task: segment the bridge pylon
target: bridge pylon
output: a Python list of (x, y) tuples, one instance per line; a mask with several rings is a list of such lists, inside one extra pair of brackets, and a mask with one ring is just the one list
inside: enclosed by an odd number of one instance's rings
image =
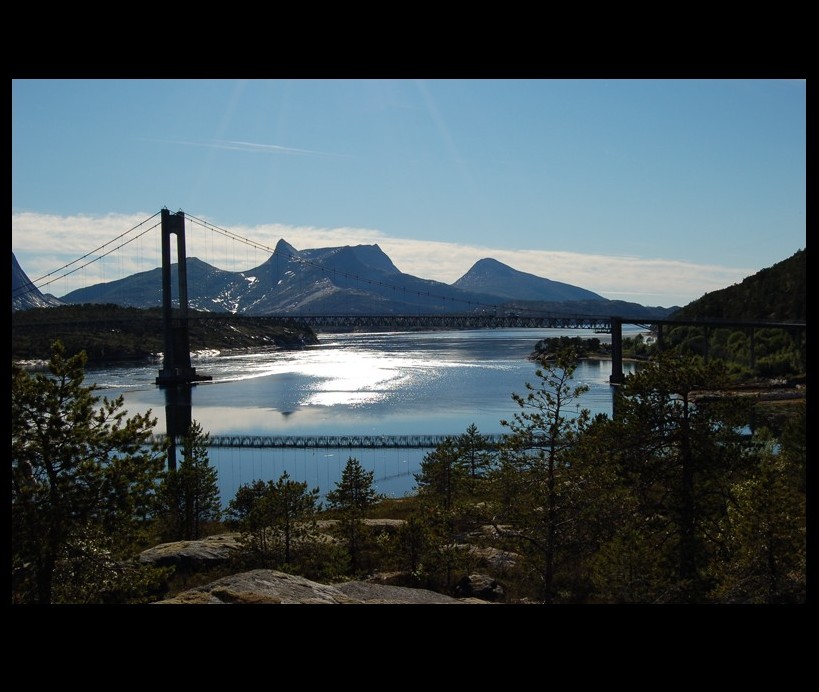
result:
[[(211, 376), (197, 374), (195, 368), (191, 367), (188, 321), (188, 303), (185, 235), (185, 220), (183, 211), (173, 214), (163, 207), (161, 215), (162, 249), (162, 284), (164, 339), (163, 365), (156, 380), (157, 385), (175, 385), (212, 380)], [(171, 269), (172, 265), (171, 248), (171, 234), (177, 236), (177, 270), (178, 308), (174, 312), (173, 303)]]
[(610, 385), (615, 386), (621, 385), (625, 379), (623, 368), (622, 341), (622, 327), (623, 321), (621, 317), (613, 316), (610, 319), (611, 338), (612, 368), (611, 374), (609, 379)]

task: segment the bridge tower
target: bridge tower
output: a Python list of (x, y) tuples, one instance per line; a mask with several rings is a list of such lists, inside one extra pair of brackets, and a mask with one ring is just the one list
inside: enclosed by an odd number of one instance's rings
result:
[(624, 382), (625, 378), (623, 370), (622, 343), (622, 327), (623, 321), (621, 317), (613, 316), (610, 321), (611, 327), (612, 349), (612, 371), (609, 380), (610, 384), (614, 386), (620, 385)]
[[(185, 220), (183, 211), (173, 214), (165, 207), (161, 213), (162, 251), (162, 282), (164, 342), (163, 367), (156, 379), (157, 385), (175, 385), (199, 381), (212, 380), (210, 376), (196, 374), (195, 368), (191, 367), (188, 322), (188, 303), (185, 237)], [(178, 310), (174, 311), (173, 306), (171, 271), (171, 234), (177, 237)]]

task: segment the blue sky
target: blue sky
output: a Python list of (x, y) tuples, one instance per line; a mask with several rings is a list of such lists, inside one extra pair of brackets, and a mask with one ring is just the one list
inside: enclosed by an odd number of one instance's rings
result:
[[(298, 249), (377, 243), (402, 272), (452, 284), (478, 260), (490, 256), (518, 270), (585, 288), (609, 298), (656, 306), (683, 305), (788, 258), (806, 245), (806, 81), (798, 79), (728, 80), (478, 80), (20, 80), (12, 80), (12, 249), (26, 274), (35, 281), (120, 236), (167, 206), (256, 242), (261, 248), (241, 251), (188, 235), (188, 253), (229, 271), (249, 269), (265, 260), (280, 237)], [(97, 276), (91, 268), (40, 288), (58, 296), (83, 285), (158, 266), (157, 246), (146, 243), (112, 255)]]

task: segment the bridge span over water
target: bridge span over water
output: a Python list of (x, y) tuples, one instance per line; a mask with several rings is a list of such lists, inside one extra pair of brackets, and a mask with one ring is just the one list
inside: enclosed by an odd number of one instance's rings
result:
[(381, 330), (390, 329), (399, 331), (414, 330), (502, 329), (507, 328), (528, 328), (610, 330), (611, 317), (573, 315), (527, 314), (511, 314), (451, 313), (447, 314), (345, 315), (333, 315), (291, 314), (276, 316), (271, 315), (270, 319), (307, 325), (314, 329), (353, 330)]
[[(267, 448), (290, 449), (369, 449), (393, 449), (397, 448), (412, 449), (433, 449), (448, 439), (456, 439), (459, 435), (427, 435), (306, 435), (284, 436), (246, 435), (211, 435), (207, 442), (207, 446), (221, 448)], [(504, 434), (488, 434), (481, 437), (491, 446), (500, 444), (504, 438)], [(161, 442), (167, 438), (163, 435), (154, 435), (154, 441)]]

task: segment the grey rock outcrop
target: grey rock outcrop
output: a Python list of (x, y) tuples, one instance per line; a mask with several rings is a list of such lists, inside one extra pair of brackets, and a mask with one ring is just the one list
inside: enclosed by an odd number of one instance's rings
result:
[[(139, 562), (162, 566), (175, 566), (179, 572), (190, 573), (207, 570), (226, 563), (230, 560), (232, 553), (241, 547), (239, 542), (240, 532), (211, 535), (198, 540), (176, 541), (161, 544), (145, 550), (139, 556)], [(403, 520), (387, 519), (364, 519), (365, 525), (378, 531), (393, 533), (405, 522)], [(321, 540), (333, 540), (331, 536), (324, 533), (330, 531), (338, 525), (338, 520), (325, 520), (317, 522)]]
[(334, 585), (325, 585), (300, 577), (273, 570), (260, 569), (232, 575), (181, 593), (172, 598), (159, 601), (155, 604), (238, 604), (261, 605), (308, 604), (452, 604), (487, 603), (476, 599), (459, 599), (426, 590), (355, 581)]
[(175, 566), (179, 572), (189, 573), (206, 570), (227, 563), (230, 559), (232, 553), (240, 547), (239, 540), (239, 533), (224, 533), (210, 536), (197, 540), (171, 542), (157, 545), (142, 552), (139, 557), (139, 562), (161, 566)]
[[(321, 584), (302, 577), (268, 569), (258, 569), (237, 573), (191, 589), (157, 602), (164, 604), (455, 604), (499, 602), (503, 597), (503, 588), (488, 578), (473, 573), (462, 586), (456, 598), (432, 591), (388, 582), (399, 582), (407, 575), (378, 573), (367, 581), (352, 581), (331, 585)], [(142, 552), (139, 557), (140, 563), (174, 567), (177, 574), (203, 573), (229, 564), (234, 553), (241, 548), (240, 533), (226, 533), (208, 536), (199, 540), (169, 542), (155, 546)], [(508, 567), (514, 563), (515, 555), (487, 548), (463, 545), (461, 549), (470, 550), (486, 564)], [(367, 519), (366, 523), (374, 530), (391, 533), (396, 532), (405, 521), (392, 519)], [(318, 522), (321, 540), (334, 540), (331, 535), (338, 522), (333, 519)]]

